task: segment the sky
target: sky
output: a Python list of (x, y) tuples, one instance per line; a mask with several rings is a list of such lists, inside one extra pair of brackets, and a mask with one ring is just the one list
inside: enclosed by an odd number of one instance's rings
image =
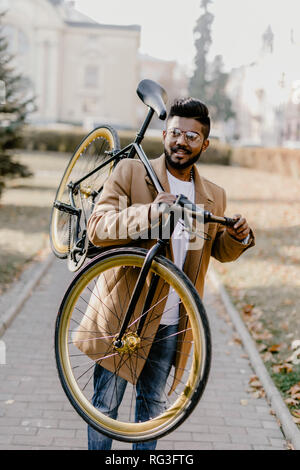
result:
[[(175, 60), (187, 67), (188, 71), (192, 70), (195, 53), (193, 30), (197, 19), (203, 11), (200, 7), (202, 0), (76, 0), (76, 8), (100, 23), (113, 24), (139, 24), (141, 28), (140, 52), (165, 60)], [(283, 49), (290, 37), (290, 30), (294, 29), (294, 37), (300, 44), (300, 0), (214, 0), (208, 8), (214, 15), (214, 20), (212, 28), (213, 43), (210, 50), (211, 59), (217, 54), (222, 54), (226, 70), (253, 62), (257, 58), (262, 42), (261, 38), (268, 25), (272, 27), (275, 37), (275, 46)]]

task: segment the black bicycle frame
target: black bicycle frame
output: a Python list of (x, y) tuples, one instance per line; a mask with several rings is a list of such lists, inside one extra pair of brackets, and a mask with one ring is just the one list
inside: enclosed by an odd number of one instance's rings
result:
[(124, 158), (126, 153), (129, 151), (128, 158), (133, 158), (137, 152), (140, 159), (145, 167), (148, 174), (155, 187), (158, 192), (162, 192), (164, 191), (144, 151), (140, 145), (144, 137), (146, 131), (149, 125), (154, 113), (154, 111), (150, 108), (147, 115), (145, 120), (140, 130), (137, 134), (134, 142), (128, 145), (119, 151), (114, 152), (111, 158), (106, 161), (78, 180), (74, 182), (69, 183), (69, 187), (72, 189), (76, 188), (79, 184), (92, 175), (99, 171), (104, 167), (113, 161)]

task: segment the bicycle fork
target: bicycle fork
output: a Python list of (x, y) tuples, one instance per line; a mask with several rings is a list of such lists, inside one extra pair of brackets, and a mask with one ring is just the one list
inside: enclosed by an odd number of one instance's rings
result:
[[(114, 347), (119, 350), (123, 348), (124, 344), (123, 338), (137, 303), (140, 294), (144, 285), (152, 264), (153, 258), (165, 249), (166, 242), (162, 240), (158, 240), (157, 242), (148, 252), (143, 265), (137, 281), (129, 304), (122, 323), (119, 334), (114, 342)], [(158, 276), (154, 275), (145, 301), (144, 306), (139, 324), (136, 335), (139, 336), (142, 330), (146, 317), (144, 314), (148, 309), (151, 303), (152, 298), (158, 283)]]
[(159, 280), (159, 275), (154, 274), (151, 280), (150, 287), (147, 294), (142, 311), (138, 327), (136, 333), (129, 333), (128, 339), (126, 336), (126, 331), (131, 318), (133, 314), (138, 300), (155, 256), (164, 252), (173, 232), (175, 226), (179, 218), (178, 213), (175, 217), (175, 212), (171, 212), (168, 217), (164, 227), (161, 233), (163, 233), (167, 226), (166, 233), (170, 233), (170, 237), (165, 241), (161, 236), (157, 241), (157, 242), (149, 251), (146, 256), (145, 260), (138, 278), (130, 301), (121, 326), (120, 331), (114, 342), (114, 347), (121, 352), (127, 349), (123, 339), (124, 337), (128, 342), (127, 346), (129, 350), (131, 341), (133, 345), (132, 350), (139, 344), (139, 337), (145, 322), (147, 314)]

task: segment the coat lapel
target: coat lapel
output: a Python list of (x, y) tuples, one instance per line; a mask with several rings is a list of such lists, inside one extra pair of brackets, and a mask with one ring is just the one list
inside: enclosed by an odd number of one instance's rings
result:
[[(195, 250), (193, 249), (188, 250), (185, 261), (183, 269), (192, 282), (195, 284), (200, 273), (200, 268), (201, 258), (207, 245), (208, 241), (203, 240), (202, 249)], [(211, 211), (214, 204), (213, 196), (208, 193), (205, 183), (204, 179), (200, 175), (196, 165), (194, 165), (195, 194), (195, 204), (199, 205), (204, 206), (204, 210)], [(205, 227), (205, 233), (208, 229)]]
[[(159, 180), (161, 185), (166, 192), (170, 192), (170, 187), (168, 181), (167, 173), (166, 170), (165, 157), (166, 156), (162, 155), (161, 156), (155, 159), (150, 160), (150, 163), (156, 175)], [(152, 185), (155, 192), (156, 194), (156, 190), (155, 190), (152, 182), (148, 174), (146, 174), (145, 179), (147, 183), (148, 184)]]
[[(194, 167), (195, 195), (195, 204), (203, 205), (205, 210), (211, 211), (214, 204), (213, 196), (208, 192), (205, 184), (205, 180), (201, 177), (195, 164)], [(197, 250), (188, 250), (184, 265), (184, 271), (191, 280), (196, 283), (195, 274), (201, 272), (198, 268), (201, 260), (201, 255), (205, 247), (205, 243), (209, 243), (204, 241), (203, 249)], [(150, 161), (151, 165), (155, 172), (163, 188), (166, 192), (170, 192), (170, 188), (166, 171), (165, 156), (163, 155)], [(152, 188), (154, 198), (157, 193), (149, 176), (146, 173), (145, 180)], [(174, 260), (173, 256), (172, 243), (170, 240), (171, 256), (172, 260)]]

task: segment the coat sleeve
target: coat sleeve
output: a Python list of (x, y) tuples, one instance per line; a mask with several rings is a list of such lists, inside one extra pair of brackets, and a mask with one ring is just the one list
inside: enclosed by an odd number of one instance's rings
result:
[(152, 204), (131, 204), (131, 188), (134, 183), (133, 166), (132, 162), (126, 161), (120, 161), (105, 184), (100, 198), (93, 211), (88, 221), (87, 228), (88, 237), (94, 245), (99, 246), (122, 245), (147, 236), (150, 223), (150, 219), (149, 215)]
[[(250, 230), (250, 236), (249, 240), (247, 244), (243, 244), (242, 242), (235, 239), (229, 234), (224, 226), (219, 225), (214, 241), (213, 240), (211, 255), (216, 259), (221, 262), (228, 262), (236, 260), (240, 255), (250, 247), (255, 245), (255, 240), (254, 235), (252, 230)], [(226, 195), (223, 189), (223, 201), (222, 216), (224, 215), (226, 208)]]

